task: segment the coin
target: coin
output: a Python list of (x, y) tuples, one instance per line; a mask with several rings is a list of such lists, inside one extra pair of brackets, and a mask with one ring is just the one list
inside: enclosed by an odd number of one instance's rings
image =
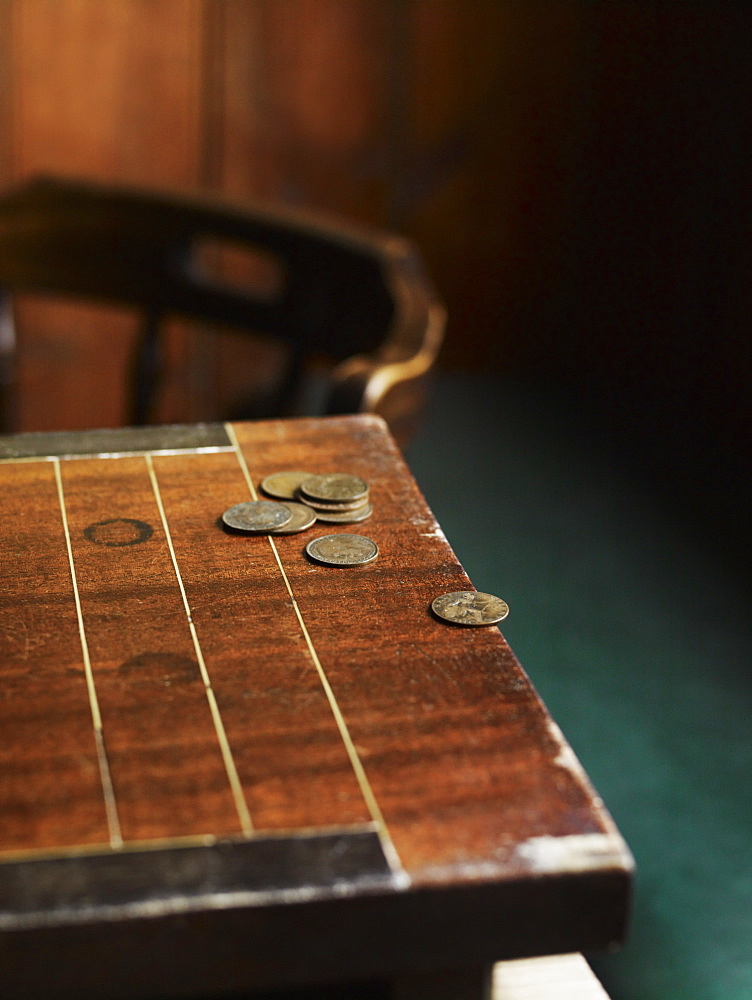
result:
[(351, 523), (356, 523), (364, 520), (371, 516), (373, 509), (372, 503), (367, 502), (353, 509), (346, 509), (340, 512), (332, 511), (316, 511), (317, 520), (324, 523), (346, 524)]
[(267, 532), (287, 524), (292, 518), (292, 513), (287, 505), (270, 501), (248, 501), (236, 505), (226, 510), (222, 516), (223, 523), (233, 531), (254, 533)]
[(279, 528), (272, 529), (270, 533), (275, 535), (292, 534), (302, 531), (310, 527), (316, 522), (317, 518), (316, 512), (308, 506), (303, 504), (292, 502), (287, 502), (284, 506), (288, 507), (291, 512), (292, 516), (291, 520)]
[(310, 499), (299, 490), (296, 497), (302, 502), (317, 511), (328, 512), (334, 512), (334, 513), (358, 509), (368, 502), (368, 493), (364, 498), (353, 501), (341, 502), (337, 503), (331, 502), (326, 502)]
[(355, 534), (341, 533), (317, 537), (307, 544), (306, 551), (310, 557), (319, 562), (334, 566), (349, 566), (365, 564), (377, 558), (379, 551), (377, 546), (371, 539)]
[(509, 612), (509, 608), (504, 600), (489, 594), (472, 591), (448, 593), (436, 598), (431, 605), (432, 610), (438, 617), (455, 624), (473, 626), (493, 625), (505, 619)]
[(261, 490), (268, 495), (277, 499), (288, 500), (296, 500), (296, 492), (302, 481), (311, 477), (311, 472), (297, 471), (282, 471), (268, 475), (260, 483)]
[(368, 495), (368, 485), (362, 478), (341, 472), (321, 475), (316, 475), (302, 481), (300, 485), (300, 491), (303, 497), (315, 501), (341, 503), (353, 502), (365, 499)]

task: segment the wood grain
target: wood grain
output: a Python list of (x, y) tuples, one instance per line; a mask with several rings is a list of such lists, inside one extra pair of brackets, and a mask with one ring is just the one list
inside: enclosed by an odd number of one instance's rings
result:
[[(125, 841), (240, 832), (241, 824), (233, 801), (174, 567), (144, 458), (70, 460), (62, 465), (62, 482), (88, 652), (91, 663), (122, 835)], [(250, 494), (235, 454), (156, 458), (154, 465), (182, 581), (255, 829), (263, 830), (367, 824), (371, 819), (266, 539), (238, 540), (221, 530), (219, 514)], [(64, 635), (79, 676), (84, 672), (69, 571), (65, 557), (61, 515), (50, 464), (6, 465), (0, 471), (9, 512), (24, 511), (23, 492), (33, 492), (40, 469), (45, 475), (49, 511), (29, 513), (26, 546), (33, 544), (33, 527), (43, 517), (47, 532), (54, 529), (60, 576), (70, 604), (67, 626), (57, 611), (36, 604), (33, 622), (26, 623), (13, 602), (20, 602), (28, 615), (28, 594), (47, 585), (10, 575), (7, 588), (5, 638), (12, 652), (27, 663), (31, 648), (49, 673), (49, 651), (39, 636)], [(93, 743), (86, 685), (68, 685), (60, 676), (50, 695), (63, 721), (48, 735), (73, 756), (77, 738)], [(19, 752), (41, 756), (51, 745), (32, 738), (27, 725), (53, 709), (43, 698), (19, 708), (23, 686), (7, 704), (17, 736), (4, 743), (10, 760)], [(42, 846), (72, 846), (85, 838), (67, 816), (61, 817), (58, 835)], [(70, 796), (71, 808), (84, 813), (102, 793), (96, 784)], [(21, 818), (15, 840), (3, 837), (2, 848), (38, 846), (33, 837), (26, 842)], [(17, 564), (17, 533), (12, 532), (6, 570)], [(78, 720), (78, 728), (68, 732), (67, 714)]]
[(306, 624), (354, 740), (402, 861), (415, 883), (430, 883), (461, 872), (470, 878), (480, 868), (497, 876), (529, 874), (532, 856), (523, 846), (539, 837), (610, 836), (610, 826), (593, 803), (592, 794), (568, 759), (561, 739), (497, 628), (463, 629), (438, 622), (428, 608), (438, 594), (473, 588), (448, 546), (394, 445), (390, 447), (379, 419), (327, 421), (325, 434), (319, 420), (246, 425), (237, 431), (252, 473), (257, 480), (278, 469), (305, 466), (315, 473), (343, 469), (367, 479), (376, 513), (360, 527), (320, 527), (306, 535), (358, 530), (379, 544), (380, 557), (367, 566), (342, 569), (313, 565), (303, 555), (299, 536), (280, 537), (275, 542)]
[(608, 1000), (608, 996), (581, 954), (569, 954), (530, 959), (520, 959), (496, 964), (493, 971), (493, 1000)]
[[(461, 629), (436, 620), (428, 608), (437, 594), (471, 587), (378, 417), (238, 424), (237, 433), (249, 473), (256, 482), (275, 470), (303, 466), (316, 473), (342, 468), (368, 480), (375, 514), (359, 528), (380, 546), (379, 558), (367, 566), (340, 568), (314, 564), (302, 551), (309, 538), (354, 528), (317, 525), (305, 533), (273, 539), (225, 533), (220, 524), (221, 511), (252, 495), (235, 452), (71, 459), (61, 462), (61, 482), (84, 631), (124, 840), (240, 832), (239, 816), (205, 686), (211, 686), (247, 807), (257, 830), (342, 826), (382, 819), (413, 882), (429, 884), (482, 870), (499, 878), (530, 874), (549, 838), (601, 836), (618, 854), (619, 842), (564, 743), (497, 628)], [(49, 464), (0, 465), (10, 510), (24, 510), (23, 491), (52, 506), (43, 523), (59, 540), (54, 552), (62, 582), (66, 578), (61, 519)], [(8, 607), (25, 606), (46, 583), (20, 577), (14, 536), (6, 540)], [(69, 654), (82, 669), (76, 623), (69, 606), (66, 626), (52, 609), (37, 631), (67, 638)], [(64, 702), (85, 715), (81, 685), (73, 685)], [(25, 547), (32, 546), (36, 512), (25, 529)], [(33, 489), (39, 475), (45, 476), (45, 491)], [(369, 784), (377, 805), (366, 806)], [(356, 781), (359, 763), (368, 785)]]
[(268, 540), (227, 534), (217, 523), (224, 509), (251, 497), (235, 454), (156, 458), (155, 466), (188, 599), (256, 830), (343, 825), (368, 822), (370, 818), (298, 623), (282, 577), (272, 555)]
[(64, 463), (62, 474), (74, 561), (90, 658), (102, 715), (103, 730), (123, 837), (131, 840), (241, 831), (170, 555), (144, 458), (126, 458), (118, 460), (83, 460)]
[[(497, 628), (457, 628), (432, 617), (428, 606), (437, 593), (471, 587), (380, 418), (363, 416), (240, 424), (228, 428), (230, 445), (187, 451), (150, 444), (148, 453), (60, 459), (61, 509), (53, 463), (23, 459), (0, 462), (1, 510), (12, 529), (0, 543), (3, 741), (0, 760), (0, 988), (25, 976), (40, 996), (61, 996), (59, 983), (75, 983), (79, 997), (101, 996), (103, 974), (115, 998), (206, 995), (220, 983), (229, 991), (386, 977), (405, 983), (446, 971), (470, 983), (495, 959), (609, 945), (623, 935), (631, 872), (629, 852)], [(272, 538), (227, 534), (218, 522), (223, 509), (248, 497), (265, 474), (290, 468), (354, 472), (369, 481), (374, 514), (356, 530), (378, 542), (380, 557), (364, 567), (326, 567), (305, 557), (305, 543), (317, 535), (355, 529), (318, 525), (301, 534)], [(63, 528), (64, 508), (72, 559), (122, 844), (109, 847), (103, 795)], [(27, 978), (31, 954), (49, 958)]]
[(109, 841), (94, 735), (77, 625), (76, 610), (53, 466), (41, 462), (1, 466), (0, 510), (4, 527), (0, 541), (0, 633), (2, 645), (2, 683), (0, 687), (0, 850), (42, 849), (67, 844), (89, 844)]

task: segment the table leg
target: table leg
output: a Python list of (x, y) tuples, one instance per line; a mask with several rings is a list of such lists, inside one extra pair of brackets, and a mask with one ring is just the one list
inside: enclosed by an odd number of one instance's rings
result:
[(403, 976), (393, 981), (388, 995), (390, 1000), (492, 1000), (492, 966), (478, 968), (451, 972)]

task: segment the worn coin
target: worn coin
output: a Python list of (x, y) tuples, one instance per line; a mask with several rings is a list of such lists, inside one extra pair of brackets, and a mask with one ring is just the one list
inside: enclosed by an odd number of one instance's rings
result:
[(286, 500), (296, 500), (296, 492), (301, 483), (312, 476), (310, 472), (296, 471), (282, 471), (268, 475), (260, 482), (260, 488), (264, 493), (277, 499)]
[(368, 493), (364, 498), (354, 501), (340, 502), (336, 503), (332, 502), (325, 502), (311, 499), (304, 495), (301, 490), (298, 490), (297, 497), (301, 502), (305, 503), (316, 511), (329, 512), (340, 512), (352, 510), (362, 507), (368, 500)]
[(340, 512), (334, 511), (316, 511), (316, 516), (319, 521), (325, 523), (343, 524), (356, 523), (364, 520), (370, 517), (373, 511), (373, 507), (371, 503), (367, 502), (352, 509), (345, 509)]
[(233, 506), (224, 512), (222, 518), (224, 525), (234, 531), (256, 533), (269, 531), (287, 524), (292, 518), (292, 513), (289, 507), (284, 504), (270, 501), (248, 501)]
[(341, 503), (345, 503), (365, 500), (368, 495), (368, 485), (362, 478), (342, 472), (311, 476), (300, 483), (300, 491), (303, 497), (315, 501)]
[(377, 558), (379, 551), (377, 546), (371, 539), (355, 534), (341, 533), (317, 537), (307, 544), (306, 551), (310, 557), (319, 562), (334, 566), (349, 566), (365, 564)]
[(316, 512), (308, 506), (303, 504), (292, 502), (286, 502), (285, 505), (291, 512), (292, 516), (291, 520), (281, 527), (272, 529), (270, 533), (275, 535), (292, 534), (302, 531), (310, 527), (316, 522), (317, 518)]
[(472, 591), (464, 591), (445, 594), (436, 598), (431, 604), (431, 608), (438, 617), (455, 624), (473, 626), (494, 625), (505, 619), (509, 612), (509, 608), (504, 600), (489, 594)]

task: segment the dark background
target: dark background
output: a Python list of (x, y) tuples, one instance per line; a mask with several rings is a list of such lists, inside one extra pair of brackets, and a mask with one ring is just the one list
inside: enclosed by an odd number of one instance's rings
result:
[[(603, 419), (663, 471), (693, 480), (695, 493), (740, 517), (749, 499), (745, 473), (750, 461), (750, 170), (752, 166), (750, 6), (742, 3), (596, 3), (583, 0), (440, 0), (232, 0), (4, 0), (0, 5), (0, 184), (6, 186), (42, 170), (311, 206), (405, 233), (418, 240), (449, 309), (450, 325), (442, 359), (443, 369), (542, 375), (571, 388), (576, 399), (602, 402)], [(21, 429), (114, 425), (123, 419), (122, 370), (133, 330), (129, 320), (111, 311), (93, 318), (77, 309), (22, 309)], [(160, 415), (163, 420), (196, 419), (214, 411), (231, 390), (238, 366), (227, 358), (236, 348), (174, 328), (170, 343), (174, 374)]]

